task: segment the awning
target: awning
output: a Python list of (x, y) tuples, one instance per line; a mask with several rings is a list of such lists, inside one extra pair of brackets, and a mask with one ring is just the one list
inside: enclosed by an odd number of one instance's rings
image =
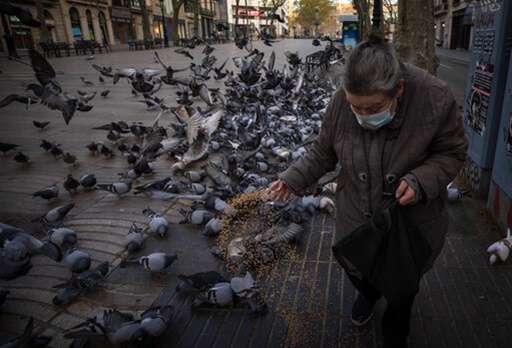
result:
[(463, 25), (472, 25), (474, 24), (475, 14), (475, 7), (473, 3), (470, 3), (466, 8), (464, 12), (463, 23)]

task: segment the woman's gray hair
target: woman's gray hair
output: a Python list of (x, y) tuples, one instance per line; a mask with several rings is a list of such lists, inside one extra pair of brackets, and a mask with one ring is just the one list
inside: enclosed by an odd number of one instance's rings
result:
[(391, 97), (395, 96), (400, 81), (403, 77), (403, 72), (400, 63), (396, 57), (394, 50), (384, 39), (382, 32), (373, 30), (368, 35), (368, 40), (362, 42), (353, 49), (346, 62), (343, 80), (343, 86), (349, 93), (362, 96), (366, 96), (379, 93), (383, 93)]

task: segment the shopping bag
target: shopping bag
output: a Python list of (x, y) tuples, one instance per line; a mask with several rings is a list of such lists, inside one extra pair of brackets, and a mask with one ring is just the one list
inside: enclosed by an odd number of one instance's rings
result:
[(399, 301), (417, 293), (419, 289), (419, 282), (426, 264), (431, 256), (432, 249), (423, 233), (413, 221), (409, 218), (407, 213), (408, 207), (398, 205), (398, 199), (394, 199), (384, 208), (375, 214), (371, 222), (361, 226), (335, 244), (332, 248), (335, 257), (341, 265), (345, 264), (343, 258), (352, 263), (388, 300)]

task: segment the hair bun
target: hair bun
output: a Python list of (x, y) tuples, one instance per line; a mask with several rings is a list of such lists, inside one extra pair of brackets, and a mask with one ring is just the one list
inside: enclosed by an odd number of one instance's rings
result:
[(379, 29), (372, 29), (367, 33), (368, 41), (369, 43), (383, 45), (381, 46), (387, 47), (387, 43), (383, 31)]

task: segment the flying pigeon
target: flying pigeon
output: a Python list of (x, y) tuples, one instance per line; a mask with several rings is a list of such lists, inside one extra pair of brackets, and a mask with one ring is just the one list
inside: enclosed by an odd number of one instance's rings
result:
[(509, 255), (510, 251), (512, 247), (512, 240), (511, 231), (508, 227), (507, 233), (507, 237), (500, 240), (492, 244), (487, 250), (488, 256), (489, 254), (489, 259), (490, 265), (494, 265), (496, 263), (501, 263), (505, 262)]

